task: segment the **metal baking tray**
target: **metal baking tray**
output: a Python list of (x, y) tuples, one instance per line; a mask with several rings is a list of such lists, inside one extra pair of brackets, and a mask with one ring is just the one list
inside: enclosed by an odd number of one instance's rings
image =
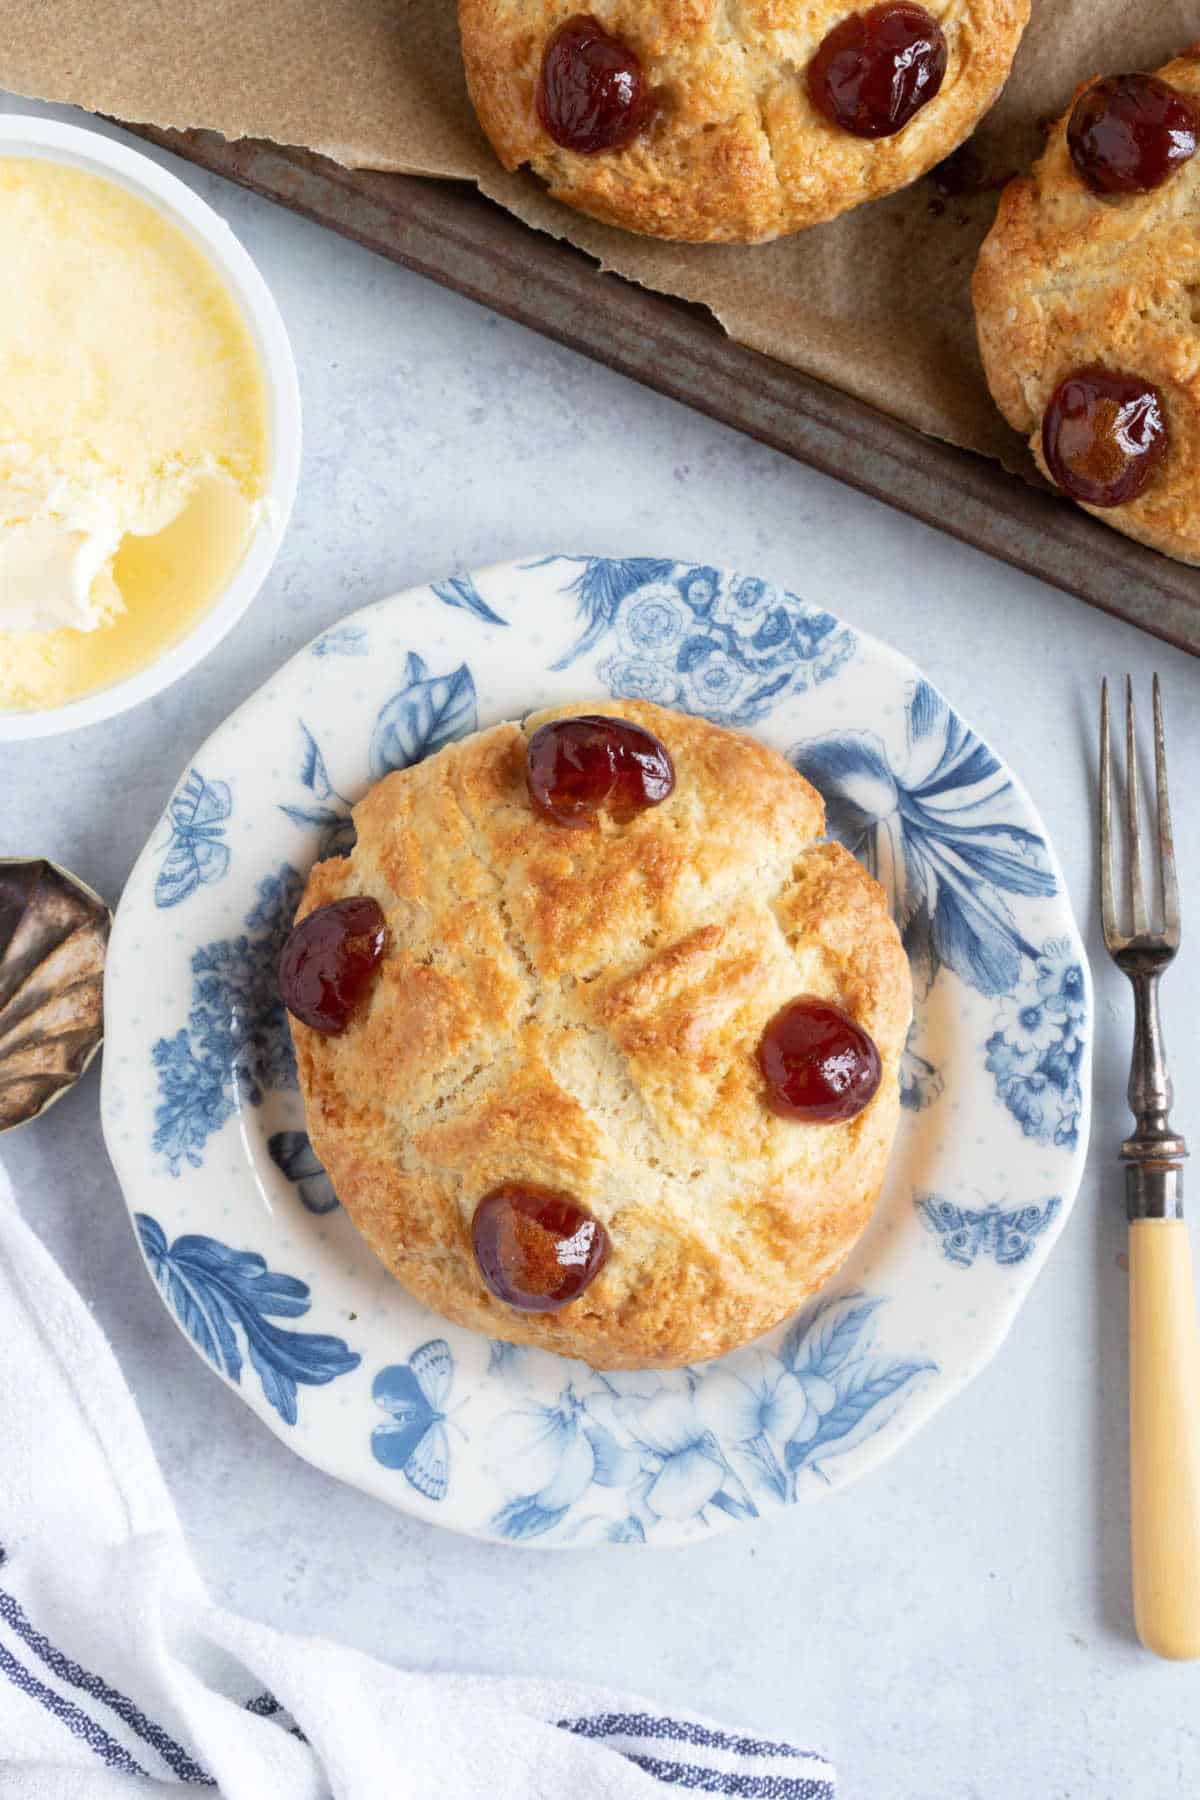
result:
[(465, 184), (350, 170), (308, 152), (252, 140), (229, 142), (215, 133), (127, 126), (141, 137), (220, 174), (570, 347), (1193, 653), (1200, 654), (1200, 573), (1125, 539), (1080, 511), (987, 460), (927, 436), (814, 378), (732, 342), (705, 309), (645, 290), (599, 268), (584, 253), (529, 228)]

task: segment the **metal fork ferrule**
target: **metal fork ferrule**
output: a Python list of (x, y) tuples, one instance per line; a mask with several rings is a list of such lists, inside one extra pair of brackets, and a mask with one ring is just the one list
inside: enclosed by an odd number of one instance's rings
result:
[(1152, 1219), (1180, 1219), (1184, 1217), (1182, 1169), (1180, 1162), (1129, 1156), (1127, 1145), (1122, 1148), (1122, 1157), (1126, 1162), (1126, 1210), (1129, 1221)]

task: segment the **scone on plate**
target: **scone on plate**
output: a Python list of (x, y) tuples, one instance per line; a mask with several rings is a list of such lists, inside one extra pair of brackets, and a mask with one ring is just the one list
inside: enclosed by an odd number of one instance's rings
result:
[(1200, 51), (1193, 49), (1151, 75), (1114, 76), (1087, 83), (1051, 132), (1045, 152), (1028, 177), (1009, 182), (974, 273), (974, 303), (979, 342), (989, 387), (1005, 417), (1028, 441), (1041, 470), (1065, 493), (1114, 528), (1185, 562), (1200, 563), (1200, 160), (1195, 154), (1200, 127)]
[(872, 1215), (898, 1120), (898, 1068), (912, 1008), (909, 969), (880, 887), (842, 847), (823, 841), (823, 802), (784, 758), (749, 737), (642, 702), (605, 701), (591, 712), (565, 708), (481, 732), (377, 783), (355, 809), (356, 850), (314, 867), (281, 963), (311, 1141), (346, 1209), (377, 1255), (411, 1293), (448, 1318), (497, 1338), (539, 1346), (607, 1368), (677, 1365), (716, 1356), (770, 1328), (837, 1270)]
[(946, 156), (971, 132), (1004, 84), (1030, 11), (1029, 0), (931, 0), (928, 8), (903, 0), (867, 6), (850, 0), (744, 0), (732, 8), (713, 0), (598, 0), (583, 9), (571, 0), (458, 0), (467, 87), (483, 128), (507, 169), (528, 165), (556, 199), (606, 222), (656, 237), (709, 242), (761, 242), (817, 223), (910, 184)]

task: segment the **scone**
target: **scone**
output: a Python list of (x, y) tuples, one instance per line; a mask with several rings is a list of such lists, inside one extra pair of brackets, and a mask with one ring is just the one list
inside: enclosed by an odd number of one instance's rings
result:
[(556, 199), (608, 223), (664, 239), (757, 243), (809, 226), (906, 186), (943, 159), (971, 132), (1006, 80), (1030, 8), (1029, 0), (930, 0), (928, 9), (910, 3), (867, 6), (847, 0), (679, 0), (597, 0), (582, 11), (572, 0), (459, 0), (459, 20), (469, 93), (484, 130), (507, 169), (528, 165)]
[[(898, 1067), (912, 1008), (909, 969), (880, 887), (842, 847), (823, 841), (823, 802), (779, 754), (740, 734), (642, 702), (605, 701), (581, 722), (577, 706), (493, 727), (377, 783), (355, 809), (356, 850), (313, 868), (281, 971), (284, 996), (316, 1023), (292, 1022), (310, 1137), (347, 1211), (376, 1254), (411, 1293), (448, 1318), (496, 1338), (540, 1346), (603, 1368), (671, 1366), (714, 1357), (768, 1329), (835, 1272), (870, 1219), (898, 1120)], [(857, 1098), (842, 1084), (816, 1124), (779, 1087), (780, 1022), (826, 1015), (875, 1048), (874, 1078)], [(589, 813), (573, 734), (588, 722), (594, 741), (658, 750), (620, 763), (611, 806)], [(332, 975), (318, 955), (324, 925), (345, 918), (355, 962)], [(550, 802), (536, 783), (546, 742), (560, 758)], [(503, 1271), (521, 1267), (515, 1305)]]
[(996, 221), (979, 254), (973, 290), (979, 344), (990, 389), (1004, 416), (1028, 441), (1041, 470), (1063, 491), (1114, 528), (1187, 563), (1200, 562), (1200, 157), (1194, 155), (1200, 118), (1200, 59), (1194, 48), (1151, 76), (1112, 77), (1086, 84), (1051, 132), (1045, 152), (1030, 175), (1006, 186)]

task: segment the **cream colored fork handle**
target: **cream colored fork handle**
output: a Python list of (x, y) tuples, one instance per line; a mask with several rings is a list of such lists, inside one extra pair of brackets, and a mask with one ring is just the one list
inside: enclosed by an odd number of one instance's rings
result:
[(1200, 1658), (1200, 1347), (1188, 1230), (1183, 1219), (1137, 1219), (1129, 1226), (1131, 1539), (1135, 1622), (1142, 1644), (1160, 1656), (1176, 1659)]

